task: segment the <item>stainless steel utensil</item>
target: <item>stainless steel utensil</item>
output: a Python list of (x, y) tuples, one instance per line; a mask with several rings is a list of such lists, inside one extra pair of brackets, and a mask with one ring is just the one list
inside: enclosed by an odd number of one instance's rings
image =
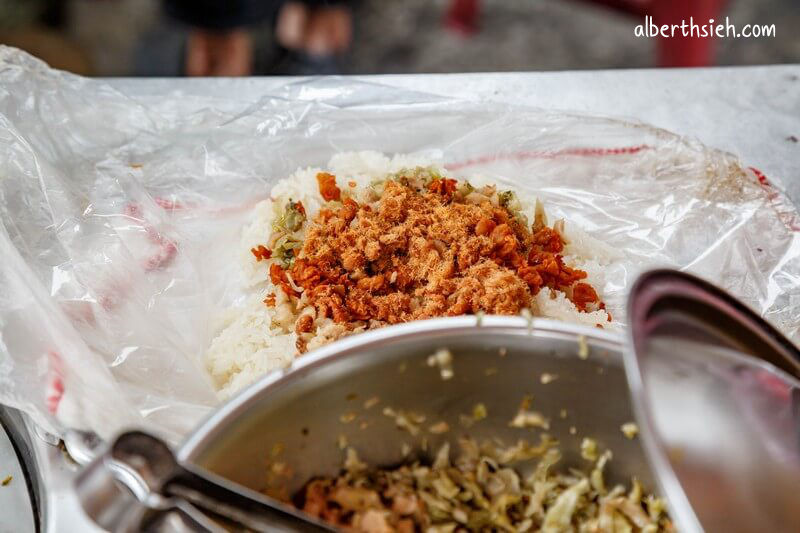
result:
[(630, 341), (625, 360), (633, 400), (649, 460), (676, 521), (682, 531), (773, 532), (800, 530), (800, 385), (800, 353), (787, 339), (738, 301), (704, 281), (684, 273), (663, 270), (650, 272), (640, 277), (632, 289), (628, 304)]
[[(338, 474), (346, 453), (339, 444), (354, 448), (365, 463), (388, 466), (404, 460), (407, 446), (411, 455), (431, 457), (442, 443), (467, 434), (479, 440), (498, 438), (511, 445), (521, 438), (536, 443), (542, 430), (512, 428), (508, 426), (525, 394), (533, 394), (534, 408), (550, 416), (550, 434), (560, 441), (564, 467), (586, 468), (589, 463), (580, 457), (580, 441), (587, 436), (595, 438), (602, 449), (612, 449), (615, 455), (606, 472), (610, 483), (628, 483), (634, 474), (648, 487), (654, 486), (639, 441), (626, 439), (619, 427), (633, 418), (617, 337), (602, 330), (543, 320), (528, 321), (520, 317), (460, 317), (405, 324), (350, 337), (297, 359), (288, 371), (272, 373), (221, 407), (183, 444), (176, 454), (180, 465), (197, 473), (201, 470), (249, 489), (245, 494), (268, 493), (285, 498), (294, 494), (313, 476)], [(79, 483), (91, 516), (109, 530), (133, 529), (149, 523), (167, 529), (176, 523), (182, 527), (212, 527), (193, 512), (205, 505), (155, 478), (140, 490), (141, 481), (126, 481), (123, 497), (113, 491), (130, 468), (111, 478), (100, 473), (96, 482), (88, 472)], [(418, 436), (397, 428), (393, 419), (382, 413), (386, 407), (413, 411), (426, 417)], [(442, 346), (452, 350), (454, 377), (443, 381), (439, 368), (427, 365), (427, 357)], [(476, 403), (484, 403), (489, 416), (466, 429), (459, 417), (471, 413)], [(426, 428), (443, 420), (452, 429), (444, 434), (432, 434)], [(542, 385), (541, 376), (546, 373), (558, 378)], [(171, 506), (168, 514), (163, 504), (164, 495)], [(588, 349), (586, 360), (578, 355)]]
[[(339, 443), (357, 450), (360, 459), (370, 465), (394, 465), (404, 460), (404, 446), (410, 447), (409, 456), (431, 458), (443, 442), (452, 442), (466, 434), (480, 440), (498, 438), (509, 445), (522, 438), (537, 443), (541, 430), (508, 427), (524, 395), (533, 394), (533, 408), (550, 417), (549, 433), (559, 440), (564, 457), (561, 466), (583, 468), (590, 464), (580, 457), (580, 441), (587, 436), (595, 438), (602, 449), (612, 449), (615, 455), (608, 468), (609, 483), (628, 483), (634, 475), (648, 487), (654, 486), (639, 441), (626, 439), (619, 426), (634, 420), (621, 359), (621, 346), (617, 336), (598, 329), (545, 320), (528, 321), (520, 317), (458, 317), (405, 324), (346, 338), (297, 359), (289, 372), (272, 374), (224, 405), (193, 433), (176, 454), (182, 462), (197, 464), (225, 478), (256, 490), (291, 496), (314, 476), (337, 475), (346, 453)], [(385, 408), (415, 412), (426, 416), (417, 436), (398, 428), (392, 418), (383, 413)], [(444, 380), (438, 368), (427, 365), (427, 358), (442, 346), (452, 350), (454, 377)], [(466, 428), (459, 418), (470, 414), (477, 403), (484, 403), (489, 417)], [(439, 435), (427, 431), (429, 426), (444, 421), (451, 430)], [(542, 385), (541, 376), (546, 373), (558, 376), (554, 381)], [(580, 357), (582, 341), (589, 353), (586, 361)]]
[(179, 464), (167, 445), (151, 435), (134, 431), (120, 435), (104, 455), (92, 462), (80, 475), (76, 482), (78, 496), (85, 511), (98, 525), (112, 531), (226, 531), (233, 526), (254, 531), (298, 531), (303, 532), (332, 531), (330, 527), (308, 516), (292, 507), (236, 485), (196, 466)]

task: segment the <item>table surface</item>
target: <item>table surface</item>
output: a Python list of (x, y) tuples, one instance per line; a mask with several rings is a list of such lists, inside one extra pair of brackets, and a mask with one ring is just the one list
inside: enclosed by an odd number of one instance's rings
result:
[[(797, 207), (800, 203), (800, 65), (688, 69), (588, 71), (504, 73), (353, 76), (356, 79), (452, 97), (528, 105), (543, 108), (640, 121), (696, 139), (709, 146), (736, 154), (746, 165), (758, 168), (774, 182), (779, 182)], [(104, 80), (131, 97), (159, 95), (177, 89), (193, 94), (252, 101), (275, 87), (301, 78), (264, 77), (260, 78), (172, 78), (118, 78)]]
[(0, 533), (25, 532), (35, 530), (35, 525), (32, 505), (25, 476), (10, 438), (4, 427), (0, 424), (0, 480), (7, 481), (5, 485), (0, 484)]

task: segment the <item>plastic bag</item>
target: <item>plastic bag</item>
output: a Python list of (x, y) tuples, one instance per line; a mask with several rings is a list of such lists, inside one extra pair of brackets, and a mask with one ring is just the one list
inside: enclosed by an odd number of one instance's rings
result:
[(626, 290), (639, 270), (657, 265), (686, 268), (732, 291), (796, 341), (800, 338), (800, 228), (788, 201), (756, 171), (744, 168), (734, 157), (647, 126), (525, 108), (449, 99), (342, 79), (309, 79), (282, 86), (255, 102), (176, 92), (135, 100), (104, 84), (57, 71), (18, 51), (4, 47), (0, 51), (0, 147), (4, 164), (0, 195), (0, 401), (26, 411), (53, 433), (70, 428), (92, 429), (105, 438), (124, 427), (139, 425), (176, 442), (219, 402), (202, 362), (221, 312), (242, 302), (237, 260), (240, 233), (255, 202), (268, 197), (271, 185), (301, 166), (324, 166), (335, 152), (373, 149), (386, 153), (418, 153), (444, 164), (457, 176), (479, 173), (542, 198), (551, 217), (562, 217), (625, 254), (605, 270), (602, 294), (615, 318), (623, 318)]

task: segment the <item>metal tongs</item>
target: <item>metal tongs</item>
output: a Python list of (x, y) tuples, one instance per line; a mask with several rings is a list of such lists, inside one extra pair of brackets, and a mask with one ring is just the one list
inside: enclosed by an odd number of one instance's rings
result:
[(86, 513), (96, 523), (108, 531), (190, 531), (219, 532), (244, 529), (263, 532), (284, 531), (302, 532), (335, 531), (330, 526), (290, 506), (226, 480), (197, 466), (179, 463), (169, 448), (163, 441), (143, 432), (133, 431), (120, 435), (102, 456), (95, 459), (81, 472), (75, 484), (78, 497)]

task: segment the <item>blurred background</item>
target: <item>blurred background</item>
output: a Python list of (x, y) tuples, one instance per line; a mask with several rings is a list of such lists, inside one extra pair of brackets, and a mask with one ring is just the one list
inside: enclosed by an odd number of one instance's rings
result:
[[(547, 70), (766, 64), (800, 62), (800, 0), (358, 0), (354, 1), (186, 0), (0, 0), (0, 43), (20, 47), (61, 69), (92, 76), (141, 76), (390, 73)], [(696, 22), (729, 17), (733, 24), (775, 24), (776, 36), (746, 39), (663, 39), (635, 37), (634, 30), (650, 14), (657, 23), (673, 23), (693, 16)]]

